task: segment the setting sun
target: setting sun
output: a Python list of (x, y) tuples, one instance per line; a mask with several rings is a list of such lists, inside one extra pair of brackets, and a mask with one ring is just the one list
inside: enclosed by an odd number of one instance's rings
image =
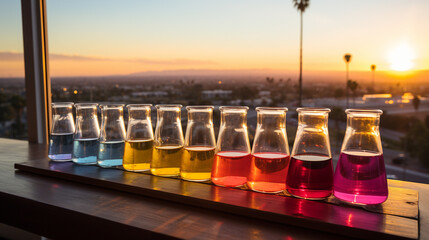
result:
[(406, 71), (411, 69), (414, 65), (413, 61), (415, 57), (413, 49), (406, 44), (401, 44), (392, 49), (388, 57), (389, 58), (390, 66), (391, 69), (397, 71)]

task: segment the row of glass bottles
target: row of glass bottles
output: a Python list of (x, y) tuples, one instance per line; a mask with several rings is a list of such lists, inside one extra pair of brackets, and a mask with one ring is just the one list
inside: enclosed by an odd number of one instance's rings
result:
[(183, 179), (193, 181), (205, 181), (211, 179), (213, 183), (220, 186), (235, 187), (246, 185), (254, 191), (274, 193), (286, 190), (294, 196), (309, 199), (323, 199), (333, 194), (340, 199), (353, 203), (368, 204), (375, 204), (383, 202), (387, 199), (387, 185), (378, 126), (381, 110), (347, 110), (347, 129), (335, 175), (333, 173), (328, 130), (328, 119), (329, 109), (319, 108), (297, 108), (299, 123), (291, 158), (289, 152), (286, 131), (286, 116), (287, 108), (256, 107), (258, 122), (253, 147), (251, 152), (247, 132), (247, 115), (248, 107), (220, 107), (221, 121), (217, 145), (215, 139), (212, 118), (213, 106), (188, 106), (188, 125), (184, 139), (181, 124), (181, 105), (157, 105), (157, 123), (154, 137), (152, 130), (150, 111), (151, 105), (139, 104), (128, 105), (129, 118), (126, 132), (123, 119), (123, 105), (103, 105), (101, 131), (98, 126), (97, 111), (97, 104), (76, 104), (76, 132), (73, 125), (72, 103), (55, 103), (53, 107), (54, 118), (51, 137), (50, 158), (57, 161), (72, 158), (76, 164), (97, 164), (102, 167), (122, 166), (128, 171), (145, 171), (150, 169), (152, 174), (160, 176), (179, 176)]

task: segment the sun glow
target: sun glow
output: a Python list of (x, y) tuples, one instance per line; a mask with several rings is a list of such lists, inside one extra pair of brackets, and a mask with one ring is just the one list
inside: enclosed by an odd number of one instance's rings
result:
[(399, 71), (406, 71), (411, 69), (414, 65), (413, 61), (415, 57), (413, 49), (408, 45), (406, 44), (401, 44), (392, 49), (388, 57), (390, 63), (390, 67), (392, 70)]

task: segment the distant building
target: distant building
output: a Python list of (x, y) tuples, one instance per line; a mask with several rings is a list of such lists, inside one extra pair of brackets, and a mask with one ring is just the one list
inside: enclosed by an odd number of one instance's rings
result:
[(365, 94), (362, 98), (362, 99), (365, 103), (370, 102), (385, 102), (391, 100), (392, 96), (392, 94)]
[(203, 98), (207, 99), (222, 98), (228, 98), (232, 96), (232, 90), (205, 90), (201, 92)]
[(263, 98), (270, 98), (271, 94), (271, 92), (269, 91), (259, 91), (259, 96)]
[(146, 91), (142, 92), (133, 92), (132, 95), (134, 97), (167, 97), (168, 95), (168, 93), (164, 91)]

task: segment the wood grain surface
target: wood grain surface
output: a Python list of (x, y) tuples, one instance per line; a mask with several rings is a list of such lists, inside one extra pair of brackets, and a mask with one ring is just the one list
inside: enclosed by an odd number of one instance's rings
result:
[[(204, 208), (280, 223), (336, 233), (352, 237), (362, 237), (374, 239), (382, 237), (418, 239), (418, 193), (414, 190), (410, 190), (399, 188), (389, 188), (391, 200), (368, 211), (363, 209), (342, 204), (331, 199), (329, 203), (299, 199), (287, 196), (272, 195), (237, 189), (219, 187), (214, 185), (183, 181), (179, 179), (166, 178), (143, 174), (123, 171), (119, 169), (107, 169), (94, 166), (86, 166), (76, 165), (71, 162), (59, 163), (43, 159), (43, 160), (14, 164), (17, 169), (35, 173), (122, 191)], [(382, 214), (373, 212), (382, 212)], [(400, 198), (404, 198), (402, 202)]]
[[(166, 239), (319, 239), (352, 239), (337, 234), (314, 230), (268, 221), (221, 212), (160, 199), (138, 195), (60, 179), (14, 170), (14, 163), (41, 160), (45, 159), (47, 154), (47, 146), (7, 139), (0, 139), (0, 222), (24, 229), (49, 238), (58, 239), (137, 239), (145, 238)], [(419, 219), (420, 223), (419, 234), (420, 239), (429, 239), (429, 228), (424, 227), (429, 225), (429, 185), (395, 180), (388, 180), (389, 186), (394, 187), (413, 189), (419, 192)], [(354, 238), (365, 238), (365, 236), (354, 236)]]

